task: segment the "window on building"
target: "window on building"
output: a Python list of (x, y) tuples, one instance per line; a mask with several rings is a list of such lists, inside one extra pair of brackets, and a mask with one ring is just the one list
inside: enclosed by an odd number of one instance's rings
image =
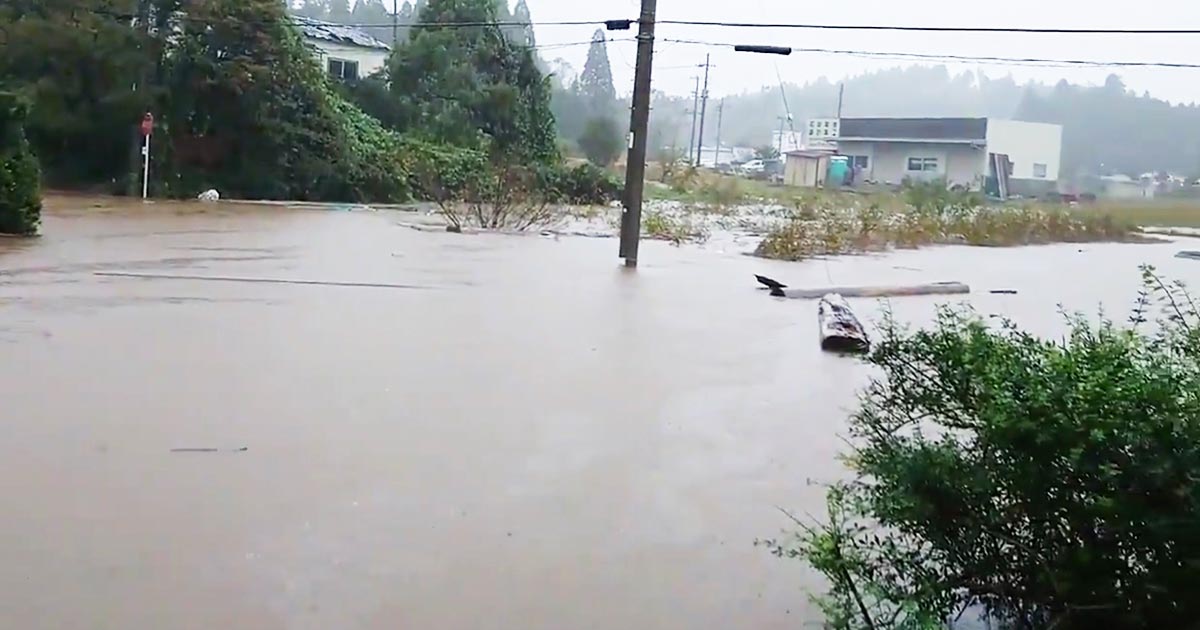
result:
[(330, 75), (336, 79), (343, 80), (358, 80), (358, 63), (353, 61), (349, 61), (332, 58), (328, 60), (328, 71)]
[(1033, 166), (1033, 176), (1036, 178), (1046, 178), (1047, 176), (1048, 169), (1046, 164), (1034, 163)]
[(858, 169), (864, 169), (864, 170), (869, 168), (869, 156), (851, 156), (851, 167)]
[(911, 172), (937, 172), (939, 168), (939, 162), (938, 158), (928, 157), (909, 157), (907, 163), (907, 170)]

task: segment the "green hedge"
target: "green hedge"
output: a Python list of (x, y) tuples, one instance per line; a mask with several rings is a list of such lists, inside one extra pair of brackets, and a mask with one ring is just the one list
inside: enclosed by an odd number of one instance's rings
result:
[(546, 184), (554, 191), (556, 199), (564, 203), (579, 205), (605, 205), (620, 198), (622, 185), (620, 181), (604, 169), (589, 163), (570, 168), (560, 166), (554, 167), (548, 172), (549, 180)]
[(40, 221), (41, 202), (40, 195), (40, 169), (25, 137), (23, 125), (29, 110), (26, 102), (13, 92), (0, 92), (0, 233), (23, 235), (36, 235)]

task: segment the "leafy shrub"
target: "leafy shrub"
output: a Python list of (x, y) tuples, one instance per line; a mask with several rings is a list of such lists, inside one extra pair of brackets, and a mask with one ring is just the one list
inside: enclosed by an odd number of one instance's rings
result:
[(379, 201), (402, 202), (412, 198), (408, 174), (399, 165), (402, 161), (402, 142), (398, 135), (382, 126), (379, 122), (331, 91), (327, 97), (338, 122), (341, 143), (345, 148), (344, 185), (347, 189), (345, 198), (361, 201)]
[(578, 205), (605, 205), (619, 199), (622, 192), (622, 183), (607, 171), (592, 164), (581, 164), (572, 168), (555, 167), (546, 170), (544, 184), (554, 190), (553, 197), (556, 201)]
[(735, 177), (717, 176), (704, 178), (700, 185), (700, 197), (719, 208), (726, 208), (745, 200), (746, 194), (742, 189), (739, 178)]
[(609, 117), (599, 117), (589, 121), (577, 142), (589, 161), (598, 166), (603, 167), (609, 166), (619, 158), (625, 146), (621, 136), (620, 127)]
[(710, 236), (710, 232), (702, 221), (697, 221), (689, 215), (678, 215), (656, 210), (647, 210), (642, 217), (642, 230), (646, 237), (651, 239), (668, 241), (677, 246), (687, 242), (702, 243), (708, 240)]
[(963, 189), (949, 187), (944, 179), (938, 179), (925, 181), (910, 179), (904, 179), (902, 190), (905, 201), (918, 211), (928, 211), (943, 212), (953, 208), (974, 208), (984, 205), (984, 199), (981, 194)]
[(1143, 327), (1156, 296), (1166, 310), (1151, 332), (1069, 318), (1070, 332), (1063, 340), (1041, 340), (1006, 323), (994, 328), (969, 311), (942, 309), (932, 330), (907, 332), (888, 319), (868, 361), (880, 371), (849, 424), (854, 451), (847, 459), (855, 479), (834, 486), (828, 495), (829, 519), (821, 524), (803, 523), (793, 539), (765, 542), (778, 555), (805, 559), (828, 578), (831, 591), (819, 600), (834, 628), (940, 628), (967, 609), (984, 613), (1003, 628), (1115, 629), (1192, 628), (1200, 617), (1200, 349), (1200, 315), (1185, 291), (1162, 282), (1147, 268), (1146, 286), (1132, 321)]
[(13, 92), (0, 92), (0, 233), (31, 235), (36, 233), (40, 222), (40, 170), (37, 160), (32, 153), (24, 134), (23, 125), (28, 113), (28, 104)]
[(669, 164), (671, 165), (664, 164), (664, 172), (668, 173), (666, 182), (674, 192), (681, 194), (691, 193), (696, 187), (699, 180), (699, 172), (694, 165), (683, 163)]
[(471, 193), (479, 189), (487, 171), (490, 167), (486, 156), (482, 151), (460, 148), (409, 137), (402, 140), (400, 166), (408, 174), (411, 186), (419, 198), (436, 203), (449, 221), (458, 227), (462, 227), (462, 221), (458, 206), (466, 202)]

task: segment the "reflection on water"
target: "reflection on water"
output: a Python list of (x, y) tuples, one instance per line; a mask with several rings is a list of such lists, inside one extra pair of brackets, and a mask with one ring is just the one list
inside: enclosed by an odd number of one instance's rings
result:
[[(960, 280), (977, 288), (969, 300), (981, 313), (1006, 315), (1044, 335), (1062, 330), (1057, 306), (1123, 317), (1136, 292), (1139, 262), (1153, 262), (1171, 278), (1194, 279), (1200, 265), (1172, 258), (1179, 245), (1071, 245), (1005, 250), (950, 247), (795, 264), (749, 259), (740, 251), (643, 243), (643, 269), (633, 274), (619, 268), (613, 239), (440, 235), (402, 228), (399, 214), (75, 199), (51, 199), (41, 240), (0, 240), (0, 368), (0, 478), (9, 508), (0, 523), (0, 618), (14, 628), (794, 628), (816, 617), (802, 589), (816, 584), (801, 564), (775, 560), (750, 544), (787, 526), (774, 506), (818, 513), (821, 489), (805, 482), (840, 476), (838, 431), (868, 373), (860, 363), (819, 353), (814, 303), (775, 300), (756, 290), (752, 273), (764, 273), (796, 287)], [(94, 271), (132, 272), (434, 286), (438, 292), (101, 277)], [(944, 297), (892, 299), (897, 318), (924, 323)], [(865, 323), (879, 320), (881, 301), (852, 301)], [(219, 449), (216, 453), (172, 454), (178, 448)], [(980, 293), (995, 288), (1018, 289), (1017, 296)]]

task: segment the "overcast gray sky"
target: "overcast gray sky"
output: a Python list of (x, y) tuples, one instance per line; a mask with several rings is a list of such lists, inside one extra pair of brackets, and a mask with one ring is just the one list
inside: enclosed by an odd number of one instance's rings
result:
[[(891, 0), (858, 0), (842, 3), (789, 0), (658, 0), (658, 19), (754, 22), (1094, 28), (1200, 28), (1200, 0), (1164, 0), (1136, 3), (1107, 0), (1007, 0), (1003, 4), (972, 0), (924, 0), (910, 3)], [(802, 47), (914, 53), (1118, 61), (1164, 61), (1200, 64), (1200, 36), (984, 34), (822, 31), (791, 29), (747, 29), (659, 25), (659, 40), (674, 38), (730, 43), (753, 43)], [(707, 52), (715, 65), (709, 88), (717, 97), (777, 84), (776, 66), (786, 82), (804, 83), (824, 75), (832, 80), (870, 70), (906, 65), (914, 62), (811, 53), (781, 57), (733, 53), (731, 49), (659, 42), (656, 48), (655, 88), (674, 94), (690, 94), (695, 68), (679, 67), (702, 63)], [(1030, 79), (1054, 82), (1063, 77), (1073, 82), (1100, 84), (1109, 73), (1119, 74), (1130, 88), (1175, 102), (1200, 102), (1200, 69), (1016, 67), (991, 64), (945, 62), (952, 72), (975, 70), (996, 78), (1010, 73), (1020, 82)], [(640, 0), (527, 0), (535, 22), (638, 17)], [(635, 46), (633, 41), (610, 42), (610, 54), (617, 90), (624, 95), (631, 91)], [(588, 40), (594, 27), (538, 26), (539, 46)], [(549, 60), (560, 56), (580, 71), (586, 58), (587, 46), (543, 50), (542, 56)], [(633, 32), (616, 32), (609, 38), (632, 39)], [(931, 66), (939, 62), (915, 62)]]

